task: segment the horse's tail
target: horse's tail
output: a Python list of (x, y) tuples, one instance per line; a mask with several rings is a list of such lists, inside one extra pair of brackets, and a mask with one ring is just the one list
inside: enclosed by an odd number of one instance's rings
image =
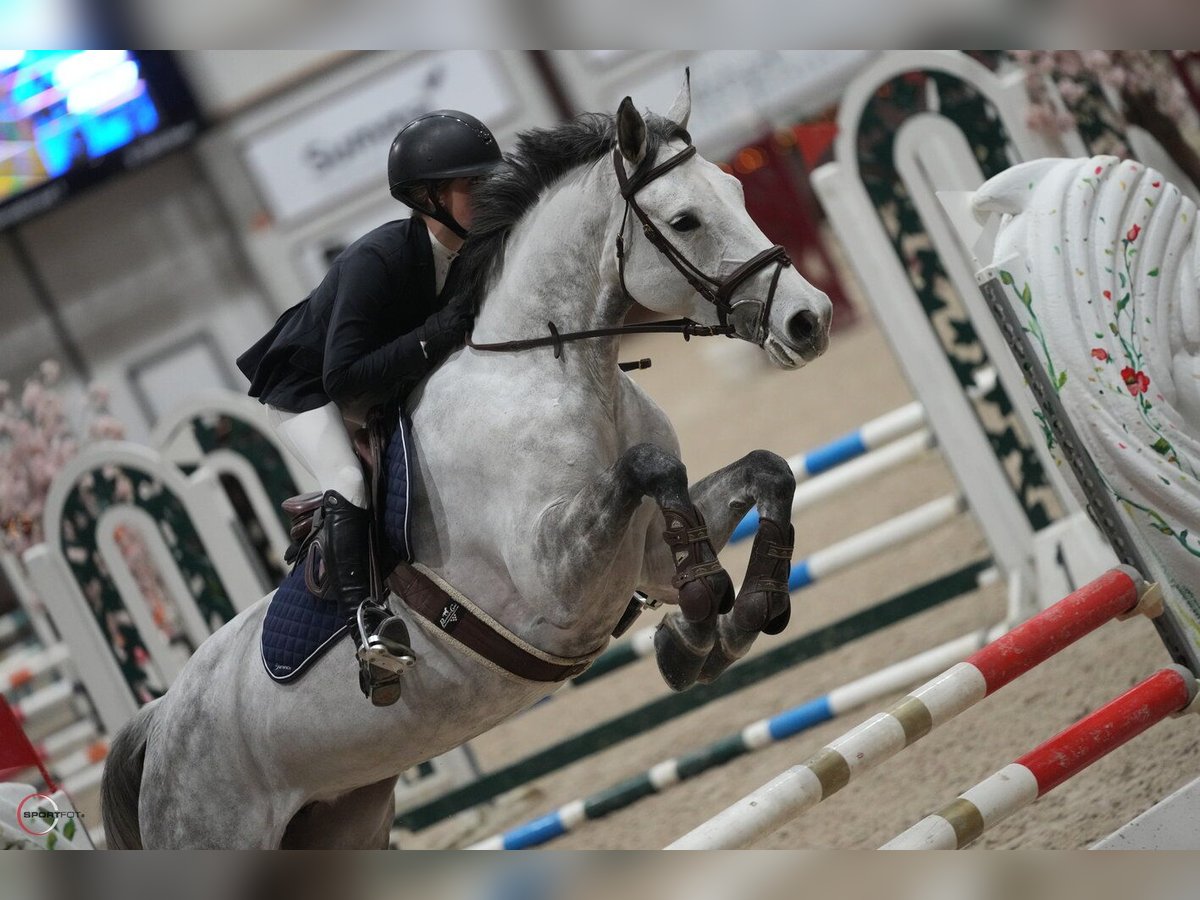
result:
[(148, 729), (158, 703), (154, 702), (142, 708), (118, 732), (110, 746), (101, 782), (102, 818), (107, 846), (111, 849), (142, 849), (138, 812), (140, 790), (146, 749)]

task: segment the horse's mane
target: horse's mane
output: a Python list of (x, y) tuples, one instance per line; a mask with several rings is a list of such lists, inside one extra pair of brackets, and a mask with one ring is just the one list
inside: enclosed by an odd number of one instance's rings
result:
[[(474, 212), (471, 234), (457, 263), (459, 283), (457, 294), (468, 297), (477, 309), (489, 283), (502, 264), (507, 236), (527, 212), (534, 207), (545, 190), (574, 168), (598, 161), (611, 151), (615, 142), (615, 116), (588, 112), (554, 128), (532, 129), (518, 135), (515, 149), (506, 155), (494, 172), (477, 186), (473, 194)], [(671, 140), (681, 138), (690, 142), (689, 134), (675, 122), (659, 116), (645, 116), (647, 128), (647, 150), (643, 167), (651, 166), (661, 146)]]

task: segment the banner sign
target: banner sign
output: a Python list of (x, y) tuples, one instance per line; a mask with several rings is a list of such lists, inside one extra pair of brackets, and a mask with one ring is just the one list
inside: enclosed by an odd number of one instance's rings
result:
[(437, 108), (458, 108), (471, 113), (493, 128), (513, 111), (515, 98), (499, 60), (490, 51), (443, 51), (403, 64), (339, 94), (249, 139), (242, 148), (244, 159), (270, 213), (278, 223), (296, 219), (370, 189), (387, 193), (386, 167), (388, 148), (401, 127), (414, 117)]

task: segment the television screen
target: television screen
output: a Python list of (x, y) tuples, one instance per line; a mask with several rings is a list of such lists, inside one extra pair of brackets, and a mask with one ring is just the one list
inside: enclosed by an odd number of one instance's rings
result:
[(197, 131), (198, 119), (193, 97), (166, 53), (122, 50), (0, 50), (0, 228), (8, 227), (51, 207), (73, 191), (115, 172), (140, 165), (187, 142)]

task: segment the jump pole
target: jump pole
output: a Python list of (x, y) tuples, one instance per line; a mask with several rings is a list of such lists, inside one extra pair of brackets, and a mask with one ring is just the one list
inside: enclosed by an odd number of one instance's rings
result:
[(407, 810), (396, 817), (394, 825), (416, 831), (580, 760), (628, 738), (647, 732), (663, 723), (839, 647), (976, 589), (992, 570), (988, 560), (979, 560), (768, 650), (741, 660), (714, 682), (693, 687), (685, 692), (665, 695), (495, 771), (482, 774), (479, 779), (422, 806)]
[(878, 714), (825, 747), (806, 762), (787, 771), (671, 844), (667, 849), (734, 849), (773, 831), (845, 786), (852, 778), (876, 766), (1111, 619), (1141, 612), (1153, 617), (1161, 612), (1161, 592), (1148, 588), (1139, 574), (1129, 566), (1118, 566), (1067, 596), (908, 695), (884, 713)]
[(77, 693), (77, 687), (73, 682), (66, 680), (59, 680), (25, 697), (10, 704), (12, 710), (19, 722), (23, 723), (40, 715), (45, 711), (71, 702)]
[[(791, 457), (788, 461), (799, 486), (793, 505), (793, 514), (818, 501), (898, 466), (934, 446), (935, 439), (926, 425), (926, 410), (920, 401), (914, 401), (865, 423), (857, 429), (805, 453)], [(975, 399), (993, 390), (997, 380), (995, 370), (989, 367), (976, 372), (975, 382), (965, 393)], [(751, 509), (736, 527), (730, 538), (730, 544), (753, 537), (757, 529), (759, 517), (756, 509)]]
[[(924, 536), (965, 510), (965, 503), (961, 495), (946, 495), (815, 552), (807, 558), (793, 564), (789, 575), (788, 590), (795, 592), (870, 558)], [(579, 686), (654, 653), (654, 626), (634, 632), (629, 640), (604, 652), (586, 671), (569, 682), (572, 686)]]
[[(793, 515), (830, 497), (869, 481), (916, 458), (934, 446), (936, 442), (930, 430), (922, 427), (891, 442), (808, 480), (800, 479), (793, 499), (792, 510)], [(753, 537), (757, 530), (759, 519), (759, 512), (754, 508), (749, 511), (736, 527), (730, 538), (730, 543), (736, 543)]]
[(60, 667), (70, 659), (70, 650), (64, 642), (47, 648), (40, 648), (30, 653), (24, 653), (11, 660), (6, 660), (4, 665), (0, 667), (0, 692), (7, 693), (25, 685), (37, 677), (53, 669)]
[(960, 795), (956, 800), (911, 827), (881, 848), (887, 850), (962, 849), (978, 839), (985, 831), (1036, 800), (1114, 750), (1169, 716), (1196, 710), (1197, 682), (1191, 672), (1176, 663), (1163, 669)]
[(519, 850), (541, 845), (578, 828), (583, 822), (599, 819), (735, 759), (791, 737), (944, 670), (1005, 632), (1004, 624), (971, 633), (831, 690), (828, 694), (756, 722), (701, 749), (663, 761), (637, 775), (467, 848), (481, 850)]

